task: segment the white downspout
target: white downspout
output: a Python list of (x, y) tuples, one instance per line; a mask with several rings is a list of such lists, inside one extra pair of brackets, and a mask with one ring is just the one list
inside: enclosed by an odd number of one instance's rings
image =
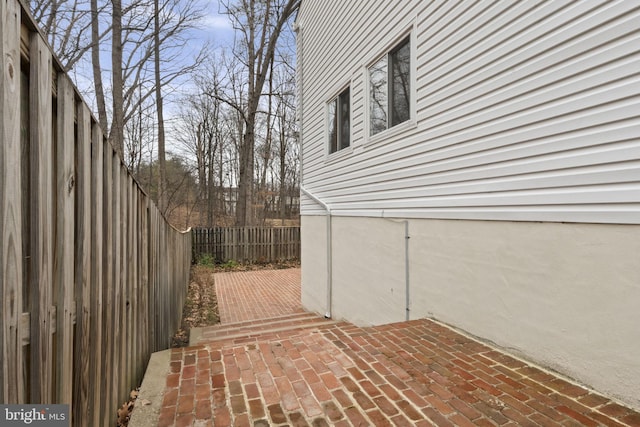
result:
[(332, 242), (332, 215), (330, 206), (312, 193), (305, 189), (303, 185), (301, 185), (301, 192), (307, 195), (325, 208), (327, 223), (326, 230), (327, 250), (327, 265), (326, 294), (326, 307), (325, 318), (332, 318)]
[(388, 221), (399, 223), (404, 223), (404, 239), (405, 243), (404, 247), (405, 253), (404, 259), (405, 269), (405, 320), (408, 321), (410, 320), (411, 303), (410, 294), (410, 266), (409, 253), (410, 255), (409, 247), (410, 249), (409, 242), (410, 237), (409, 230), (409, 220), (399, 220), (385, 217), (385, 213), (382, 209), (380, 217)]
[(406, 297), (405, 306), (406, 316), (405, 320), (408, 321), (410, 320), (410, 271), (409, 248), (409, 241), (410, 237), (409, 232), (409, 220), (404, 220), (405, 228), (405, 284), (405, 291)]

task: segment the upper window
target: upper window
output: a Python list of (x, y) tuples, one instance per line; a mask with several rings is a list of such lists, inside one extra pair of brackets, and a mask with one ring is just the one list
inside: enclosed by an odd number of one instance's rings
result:
[(370, 135), (374, 135), (385, 130), (410, 119), (410, 38), (408, 37), (369, 68), (370, 104)]
[(333, 153), (350, 146), (350, 89), (348, 87), (328, 104), (329, 132), (329, 152)]

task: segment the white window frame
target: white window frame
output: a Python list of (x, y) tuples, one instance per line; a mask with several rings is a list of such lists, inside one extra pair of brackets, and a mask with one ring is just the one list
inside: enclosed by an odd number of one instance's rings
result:
[[(365, 132), (365, 144), (373, 143), (385, 139), (390, 138), (400, 133), (416, 127), (416, 100), (417, 92), (416, 88), (417, 56), (415, 22), (409, 28), (395, 36), (389, 43), (385, 44), (385, 49), (380, 52), (368, 62), (363, 71), (366, 89), (365, 96), (365, 118), (364, 122)], [(410, 55), (410, 67), (409, 65), (410, 80), (409, 119), (394, 126), (389, 127), (371, 136), (371, 88), (370, 69), (383, 58), (392, 52), (407, 38), (409, 39)]]
[[(338, 91), (332, 92), (335, 93), (325, 105), (326, 125), (325, 124), (326, 134), (325, 141), (326, 153), (329, 158), (333, 158), (347, 153), (352, 152), (353, 142), (353, 124), (352, 120), (353, 114), (353, 99), (352, 86), (350, 83), (340, 87)], [(335, 151), (331, 151), (331, 104), (336, 102), (337, 112), (336, 110), (337, 120), (340, 121), (340, 116), (341, 112), (339, 99), (347, 91), (349, 91), (349, 129), (348, 133), (349, 137), (349, 145), (341, 147), (341, 135), (339, 129), (339, 123), (337, 135), (338, 139), (337, 144), (337, 148)]]

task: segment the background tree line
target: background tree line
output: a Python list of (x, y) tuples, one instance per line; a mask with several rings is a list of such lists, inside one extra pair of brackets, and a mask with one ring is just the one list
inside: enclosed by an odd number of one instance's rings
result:
[(196, 0), (31, 0), (31, 10), (61, 61), (95, 111), (102, 128), (133, 174), (154, 199), (169, 220), (177, 226), (249, 225), (265, 223), (269, 219), (298, 218), (298, 153), (295, 116), (295, 41), (290, 25), (301, 0), (219, 0), (218, 9), (233, 29), (232, 41), (202, 44), (194, 35), (204, 30), (210, 1)]

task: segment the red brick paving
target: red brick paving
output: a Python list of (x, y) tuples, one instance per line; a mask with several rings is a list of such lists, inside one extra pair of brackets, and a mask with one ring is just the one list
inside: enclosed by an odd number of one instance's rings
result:
[[(225, 273), (224, 277), (216, 276), (219, 303), (224, 322), (238, 322), (258, 319), (263, 315), (262, 332), (248, 339), (223, 337), (215, 341), (191, 347), (172, 350), (171, 373), (168, 377), (158, 426), (389, 426), (622, 426), (640, 426), (639, 414), (606, 398), (462, 335), (434, 321), (425, 319), (362, 329), (348, 323), (325, 322), (307, 329), (302, 325), (295, 327), (299, 303), (299, 269), (263, 272)], [(276, 331), (268, 331), (269, 317), (276, 317), (281, 320)], [(283, 318), (288, 316), (290, 328), (282, 331)], [(266, 280), (256, 286), (262, 275)], [(297, 277), (297, 289), (291, 285)]]
[(300, 269), (267, 270), (236, 272), (215, 273), (215, 282), (219, 313), (221, 323), (232, 323), (253, 320), (266, 319), (284, 315), (294, 312), (302, 311), (300, 288)]

